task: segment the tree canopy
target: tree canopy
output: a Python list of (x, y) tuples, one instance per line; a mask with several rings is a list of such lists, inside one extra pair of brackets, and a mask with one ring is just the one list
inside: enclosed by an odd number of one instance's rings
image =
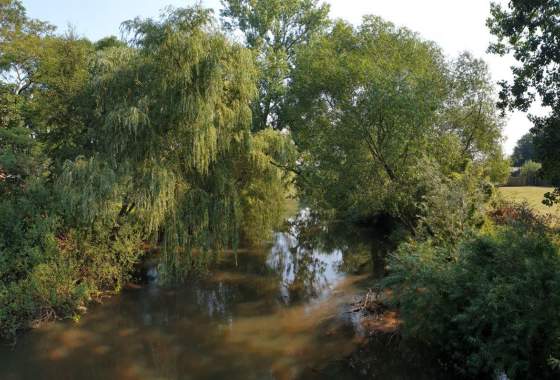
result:
[(468, 162), (484, 162), (503, 157), (497, 148), (501, 133), (501, 124), (495, 109), (487, 69), (484, 63), (466, 54), (449, 64), (437, 46), (404, 28), (399, 28), (377, 17), (366, 17), (357, 29), (343, 22), (336, 23), (330, 32), (314, 40), (298, 53), (294, 74), (286, 104), (288, 125), (301, 155), (297, 169), (301, 174), (298, 179), (304, 195), (313, 201), (316, 207), (341, 211), (343, 215), (360, 218), (388, 212), (406, 223), (413, 224), (418, 212), (416, 205), (422, 195), (422, 173), (427, 171), (426, 166), (438, 166), (444, 175), (465, 170)]
[(543, 173), (554, 181), (560, 180), (560, 150), (556, 147), (560, 146), (560, 134), (558, 125), (560, 116), (560, 87), (558, 79), (560, 74), (560, 60), (557, 47), (560, 28), (557, 18), (560, 11), (560, 4), (553, 0), (541, 0), (533, 1), (511, 0), (506, 7), (493, 3), (491, 10), (491, 17), (488, 21), (488, 26), (497, 39), (490, 47), (490, 51), (498, 55), (513, 54), (519, 65), (512, 68), (513, 82), (501, 81), (500, 106), (504, 109), (517, 109), (527, 112), (532, 103), (538, 102), (551, 110), (547, 117), (532, 117), (535, 149), (535, 157), (543, 166)]
[(253, 106), (253, 129), (258, 131), (268, 127), (279, 129), (284, 127), (281, 118), (282, 109), (287, 88), (292, 76), (297, 49), (308, 44), (311, 39), (325, 30), (329, 23), (328, 15), (329, 6), (325, 4), (319, 4), (319, 0), (224, 0), (221, 13), (225, 29), (231, 32), (237, 31), (243, 34), (246, 46), (252, 50), (256, 57), (257, 66), (259, 70), (257, 85), (258, 89), (258, 97)]
[(70, 32), (59, 36), (50, 25), (28, 19), (19, 1), (3, 1), (0, 62), (0, 181), (0, 281), (0, 323), (3, 335), (10, 335), (34, 318), (42, 318), (42, 313), (66, 315), (99, 291), (120, 288), (141, 255), (151, 246), (163, 252), (160, 268), (161, 278), (171, 281), (205, 268), (216, 250), (237, 247), (241, 238), (245, 243), (260, 244), (280, 222), (290, 176), (282, 168), (293, 159), (293, 145), (287, 135), (271, 130), (251, 132), (251, 105), (256, 96), (257, 71), (252, 51), (225, 36), (210, 11), (199, 7), (169, 10), (159, 19), (134, 19), (123, 24), (127, 39), (106, 38), (94, 44)]
[(511, 158), (513, 166), (518, 167), (522, 166), (526, 162), (535, 158), (534, 136), (530, 133), (527, 133), (520, 138), (517, 143), (512, 154)]
[[(82, 220), (96, 219), (98, 212), (107, 211), (113, 219), (116, 213), (111, 206), (115, 201), (122, 204), (116, 218), (124, 217), (133, 211), (142, 221), (147, 233), (163, 241), (166, 253), (197, 248), (205, 250), (237, 245), (245, 187), (261, 176), (281, 176), (278, 168), (260, 158), (259, 154), (271, 154), (268, 160), (277, 159), (289, 146), (270, 134), (250, 136), (251, 111), (249, 106), (255, 95), (255, 70), (250, 52), (238, 44), (232, 43), (214, 26), (209, 11), (199, 8), (173, 10), (161, 21), (136, 19), (123, 24), (130, 37), (129, 46), (109, 48), (100, 53), (94, 64), (93, 93), (96, 99), (96, 125), (92, 137), (95, 147), (92, 156), (80, 158), (66, 165), (66, 185), (80, 190), (75, 200), (75, 207), (86, 212)], [(265, 202), (272, 202), (267, 192), (255, 196)], [(175, 256), (169, 265), (177, 261)]]

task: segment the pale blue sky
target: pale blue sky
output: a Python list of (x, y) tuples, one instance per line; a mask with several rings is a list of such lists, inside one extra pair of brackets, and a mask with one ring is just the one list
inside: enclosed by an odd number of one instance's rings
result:
[[(138, 16), (147, 17), (157, 17), (162, 9), (169, 5), (176, 6), (183, 6), (196, 3), (194, 1), (182, 0), (22, 0), (30, 17), (49, 21), (64, 31), (69, 23), (74, 26), (79, 34), (94, 40), (110, 35), (119, 35), (119, 26), (121, 22)], [(219, 0), (207, 0), (203, 2), (210, 7), (215, 8), (220, 4)]]
[[(357, 24), (364, 14), (376, 14), (399, 25), (403, 25), (438, 43), (451, 57), (466, 49), (487, 60), (494, 80), (509, 79), (512, 60), (486, 55), (486, 49), (492, 37), (485, 26), (485, 21), (489, 14), (489, 0), (327, 0), (331, 5), (331, 17), (342, 18)], [(119, 35), (119, 26), (121, 22), (138, 16), (147, 17), (157, 17), (161, 9), (168, 5), (179, 6), (194, 4), (194, 0), (22, 0), (30, 16), (53, 23), (63, 30), (70, 24), (74, 27), (77, 33), (94, 40), (110, 35)], [(504, 145), (506, 152), (511, 153), (516, 142), (531, 126), (524, 114), (517, 112), (510, 115), (504, 133), (506, 138)], [(221, 0), (203, 0), (203, 5), (217, 9)], [(539, 113), (538, 106), (532, 111)], [(499, 0), (504, 3), (508, 0)]]

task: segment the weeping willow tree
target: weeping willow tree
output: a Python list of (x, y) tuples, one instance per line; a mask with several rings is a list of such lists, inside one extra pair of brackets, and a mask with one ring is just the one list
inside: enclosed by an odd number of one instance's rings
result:
[(291, 146), (282, 134), (264, 132), (253, 137), (250, 132), (251, 116), (250, 104), (256, 94), (255, 82), (256, 72), (250, 51), (229, 41), (215, 26), (210, 10), (197, 8), (171, 9), (159, 20), (137, 19), (122, 24), (128, 38), (126, 46), (106, 49), (99, 53), (93, 68), (92, 91), (96, 100), (96, 123), (92, 142), (96, 148), (93, 155), (67, 163), (63, 182), (67, 190), (70, 206), (77, 223), (92, 224), (101, 223), (112, 228), (113, 234), (117, 235), (121, 226), (133, 220), (141, 225), (146, 239), (150, 238), (162, 246), (164, 274), (172, 278), (181, 277), (187, 269), (204, 265), (208, 260), (211, 251), (227, 247), (237, 248), (243, 219), (252, 215), (250, 207), (256, 207), (270, 226), (276, 221), (280, 205), (278, 195), (285, 179), (276, 162), (287, 159)]

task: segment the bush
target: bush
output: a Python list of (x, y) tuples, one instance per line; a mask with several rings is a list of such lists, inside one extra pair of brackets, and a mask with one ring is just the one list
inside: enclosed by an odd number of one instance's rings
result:
[(463, 174), (455, 173), (449, 178), (433, 173), (426, 172), (428, 179), (425, 193), (418, 204), (418, 224), (417, 233), (420, 237), (427, 236), (439, 245), (453, 244), (474, 229), (482, 226), (485, 222), (485, 204), (493, 193), (493, 186), (485, 180), (482, 174), (482, 168), (469, 165)]
[(103, 291), (120, 289), (142, 251), (141, 246), (140, 232), (133, 220), (122, 224), (116, 233), (113, 227), (96, 223), (86, 228), (69, 228), (58, 197), (40, 185), (33, 185), (23, 193), (4, 197), (0, 202), (0, 338), (13, 338), (18, 331), (29, 327), (39, 321), (72, 316), (82, 306), (94, 296)]
[(546, 361), (553, 356), (560, 330), (558, 314), (560, 307), (560, 261), (559, 250), (543, 227), (538, 224), (513, 223), (498, 227), (497, 232), (466, 239), (456, 246), (438, 247), (429, 242), (403, 244), (390, 261), (391, 274), (386, 283), (394, 292), (394, 299), (399, 305), (403, 322), (403, 334), (430, 344), (461, 372), (469, 377), (490, 378), (504, 372), (512, 379), (541, 378), (554, 378), (553, 370)]

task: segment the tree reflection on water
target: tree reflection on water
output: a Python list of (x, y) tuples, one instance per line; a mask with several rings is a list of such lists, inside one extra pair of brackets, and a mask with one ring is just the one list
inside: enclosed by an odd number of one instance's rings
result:
[[(322, 223), (307, 211), (303, 211), (298, 218), (292, 219), (285, 231), (277, 232), (268, 248), (242, 250), (236, 260), (231, 252), (221, 255), (207, 277), (192, 280), (172, 288), (164, 288), (152, 283), (138, 289), (131, 289), (93, 308), (77, 324), (65, 321), (46, 326), (23, 337), (15, 350), (0, 347), (0, 379), (59, 379), (62, 373), (66, 378), (95, 379), (278, 379), (309, 378), (316, 368), (343, 358), (355, 350), (362, 331), (355, 315), (345, 312), (359, 290), (358, 285), (374, 273), (373, 280), (384, 274), (384, 256), (387, 248), (377, 240), (371, 230), (350, 228), (344, 225)], [(380, 366), (377, 371), (387, 378), (416, 378), (416, 372), (403, 364), (408, 358), (396, 357), (393, 351), (389, 361), (380, 350), (378, 363), (392, 363), (387, 367)], [(325, 378), (325, 371), (318, 378)], [(351, 369), (347, 374), (353, 378)]]

